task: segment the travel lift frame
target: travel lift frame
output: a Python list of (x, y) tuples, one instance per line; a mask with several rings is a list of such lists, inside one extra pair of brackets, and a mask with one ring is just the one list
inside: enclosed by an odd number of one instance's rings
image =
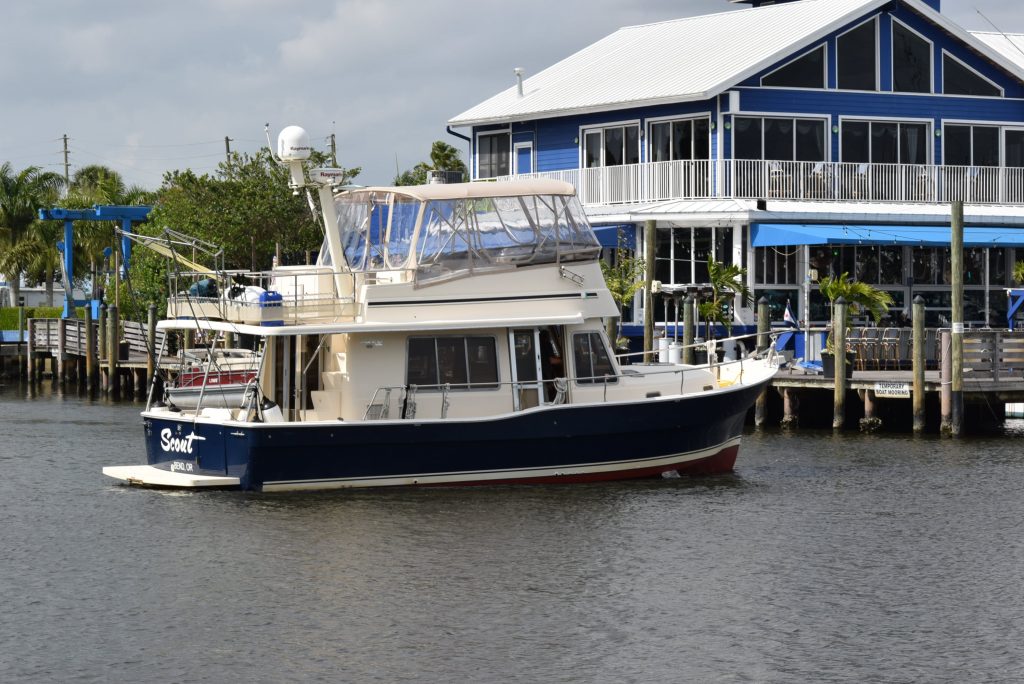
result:
[[(121, 221), (121, 272), (117, 274), (119, 281), (127, 271), (131, 254), (131, 244), (132, 224), (146, 222), (152, 206), (96, 205), (91, 209), (67, 209), (61, 208), (39, 209), (39, 219), (44, 220), (58, 220), (64, 222), (64, 240), (57, 243), (57, 248), (63, 255), (63, 275), (65, 290), (65, 302), (62, 318), (75, 318), (75, 309), (73, 294), (73, 221)], [(94, 321), (98, 315), (99, 301), (94, 299), (91, 303)]]

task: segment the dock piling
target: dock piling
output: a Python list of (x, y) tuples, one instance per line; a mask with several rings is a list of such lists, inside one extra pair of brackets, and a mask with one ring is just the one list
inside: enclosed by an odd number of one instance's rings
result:
[(845, 402), (847, 386), (846, 375), (846, 317), (848, 304), (844, 297), (839, 297), (835, 302), (834, 308), (833, 327), (834, 385), (834, 404), (833, 429), (842, 429), (845, 423)]
[(119, 324), (118, 307), (115, 305), (108, 308), (107, 360), (107, 376), (106, 391), (116, 397), (120, 395), (120, 384), (118, 374), (119, 338)]
[[(770, 326), (769, 313), (769, 303), (766, 297), (761, 297), (758, 302), (757, 312), (758, 320), (757, 327), (758, 331), (756, 352), (759, 355), (763, 353), (768, 349), (769, 343), (769, 330)], [(755, 426), (760, 427), (765, 423), (767, 415), (767, 386), (759, 395), (755, 403)]]
[(695, 299), (692, 294), (688, 294), (684, 300), (684, 321), (682, 363), (690, 365), (694, 364), (694, 350), (692, 346), (694, 343), (694, 319)]
[(926, 424), (925, 413), (925, 369), (926, 364), (925, 351), (926, 334), (925, 329), (925, 301), (921, 295), (917, 295), (914, 299), (912, 304), (913, 346), (912, 357), (913, 379), (912, 406), (913, 416), (913, 432), (922, 433), (925, 429)]

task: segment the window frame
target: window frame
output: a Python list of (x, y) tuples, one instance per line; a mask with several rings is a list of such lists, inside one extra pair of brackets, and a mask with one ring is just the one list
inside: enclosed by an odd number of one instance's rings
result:
[[(617, 384), (619, 380), (619, 372), (616, 366), (614, 356), (603, 331), (591, 330), (580, 330), (571, 333), (570, 347), (572, 351), (573, 367), (573, 383), (578, 386), (603, 386), (607, 384)], [(611, 372), (605, 376), (597, 377), (592, 366), (590, 370), (590, 375), (581, 375), (577, 353), (576, 340), (581, 337), (585, 337), (591, 340), (588, 344), (592, 355), (594, 351), (592, 341), (595, 336), (600, 342), (600, 346), (610, 366)]]
[[(828, 90), (829, 44), (825, 42), (811, 48), (782, 64), (770, 72), (764, 74), (759, 80), (759, 84), (762, 88), (811, 91)], [(795, 86), (770, 85), (765, 83), (765, 79), (773, 75), (800, 60), (819, 50), (823, 50), (822, 79), (822, 85), (819, 87)]]
[[(881, 73), (880, 46), (880, 33), (881, 31), (879, 17), (880, 16), (876, 15), (836, 35), (835, 39), (836, 45), (835, 74), (835, 90), (846, 92), (880, 92), (880, 77)], [(874, 23), (874, 69), (875, 75), (874, 88), (870, 90), (847, 88), (841, 87), (839, 80), (840, 59), (841, 55), (839, 44), (840, 39), (844, 36), (862, 27), (869, 23)]]
[[(760, 119), (761, 123), (760, 137), (761, 135), (760, 157), (754, 160), (742, 158), (747, 161), (787, 161), (811, 164), (822, 162), (829, 163), (831, 155), (831, 142), (830, 137), (831, 117), (827, 115), (814, 115), (790, 113), (769, 113), (745, 112), (733, 115), (730, 127), (730, 145), (732, 158), (736, 160), (736, 127), (735, 122), (736, 118)], [(791, 122), (793, 127), (792, 138), (792, 160), (774, 160), (765, 158), (765, 119), (786, 120)], [(819, 122), (823, 124), (822, 143), (823, 159), (797, 162), (797, 123), (801, 120)]]
[[(644, 131), (641, 119), (633, 119), (592, 125), (579, 125), (578, 142), (578, 165), (579, 169), (590, 168), (610, 168), (606, 163), (606, 148), (605, 133), (606, 129), (624, 128), (634, 125), (637, 129), (637, 163), (643, 163)], [(585, 166), (586, 144), (586, 137), (588, 133), (600, 133), (600, 163), (592, 167)], [(627, 137), (623, 129), (623, 150), (625, 155)], [(621, 166), (629, 165), (624, 162)]]
[[(839, 116), (839, 163), (856, 163), (881, 164), (885, 162), (873, 162), (873, 153), (871, 124), (880, 123), (897, 124), (897, 156), (902, 157), (900, 146), (902, 124), (915, 125), (926, 125), (925, 142), (926, 159), (921, 165), (925, 166), (934, 164), (934, 146), (932, 142), (934, 134), (934, 120), (923, 118), (910, 118), (896, 119), (887, 117), (853, 116)], [(844, 125), (848, 123), (869, 123), (868, 144), (869, 162), (848, 162), (844, 153), (843, 144)], [(895, 163), (902, 165), (919, 166), (919, 164), (901, 161)]]
[[(890, 78), (891, 92), (895, 94), (912, 95), (930, 95), (935, 94), (935, 43), (922, 34), (894, 16), (890, 16)], [(905, 91), (896, 89), (895, 78), (896, 67), (895, 62), (895, 32), (897, 24), (901, 27), (922, 40), (928, 44), (929, 61), (928, 66), (928, 91)]]
[[(1005, 168), (1005, 130), (1023, 128), (1020, 124), (1002, 121), (954, 120), (942, 120), (942, 156), (943, 166), (973, 167), (986, 168)], [(974, 162), (974, 127), (993, 128), (998, 131), (998, 164), (994, 166), (983, 166)], [(966, 165), (960, 164), (947, 164), (946, 143), (949, 126), (960, 127), (966, 127), (970, 129), (971, 157), (971, 163)]]
[[(691, 114), (652, 117), (645, 120), (644, 133), (641, 147), (645, 153), (644, 161), (653, 163), (653, 126), (660, 124), (670, 124), (669, 141), (670, 139), (669, 161), (709, 161), (712, 157), (712, 142), (716, 131), (712, 126), (712, 115), (710, 111)], [(702, 119), (707, 121), (708, 127), (708, 135), (707, 139), (708, 153), (708, 159), (694, 157), (680, 160), (671, 159), (674, 151), (672, 143), (671, 124), (684, 121), (691, 122), (691, 126), (695, 126), (695, 122)], [(696, 146), (697, 139), (695, 135), (691, 140), (691, 153)]]
[[(418, 392), (431, 393), (436, 393), (445, 391), (440, 379), (441, 366), (439, 361), (438, 340), (461, 340), (467, 382), (465, 387), (451, 386), (450, 392), (465, 392), (498, 391), (501, 387), (501, 371), (499, 359), (499, 348), (497, 335), (487, 334), (465, 334), (459, 335), (411, 335), (406, 338), (404, 384), (408, 387), (415, 384)], [(433, 366), (437, 382), (430, 384), (409, 383), (410, 355), (411, 343), (415, 340), (428, 340), (433, 343), (434, 357)], [(493, 382), (474, 382), (471, 376), (468, 342), (469, 338), (478, 338), (490, 340), (493, 353), (495, 374)]]
[[(1005, 89), (997, 83), (988, 78), (947, 50), (942, 48), (941, 55), (943, 62), (942, 85), (942, 94), (946, 96), (953, 97), (981, 98), (988, 99), (1000, 99), (1005, 98)], [(976, 76), (994, 87), (999, 91), (999, 95), (974, 95), (966, 94), (948, 93), (946, 89), (946, 77), (945, 60), (948, 57), (965, 69), (971, 72)]]
[(474, 179), (495, 178), (500, 176), (480, 176), (480, 169), (481, 148), (480, 143), (481, 138), (490, 136), (507, 135), (509, 142), (508, 151), (509, 164), (508, 173), (498, 175), (511, 175), (512, 171), (512, 132), (510, 127), (507, 128), (483, 131), (479, 131), (475, 133), (474, 175)]

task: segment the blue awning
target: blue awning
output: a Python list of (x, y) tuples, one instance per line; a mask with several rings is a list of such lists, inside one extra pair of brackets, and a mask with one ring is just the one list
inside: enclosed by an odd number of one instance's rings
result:
[(597, 238), (602, 247), (611, 248), (616, 248), (620, 246), (619, 241), (619, 236), (620, 230), (622, 235), (622, 245), (629, 249), (635, 249), (635, 226), (632, 224), (617, 224), (615, 225), (603, 225), (593, 226)]
[[(753, 223), (752, 228), (752, 246), (759, 247), (834, 244), (859, 244), (931, 246), (941, 247), (950, 245), (950, 228), (946, 226), (896, 225), (775, 224), (771, 223)], [(1017, 227), (985, 226), (987, 227), (967, 226), (964, 230), (964, 247), (1024, 247), (1024, 229)]]

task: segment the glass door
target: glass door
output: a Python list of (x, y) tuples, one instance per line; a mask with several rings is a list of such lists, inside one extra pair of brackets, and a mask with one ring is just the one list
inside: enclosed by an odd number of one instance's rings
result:
[(538, 406), (542, 400), (542, 393), (540, 362), (541, 364), (539, 332), (535, 329), (510, 330), (509, 335), (512, 376), (514, 381), (513, 390), (513, 403), (515, 412), (521, 410)]

